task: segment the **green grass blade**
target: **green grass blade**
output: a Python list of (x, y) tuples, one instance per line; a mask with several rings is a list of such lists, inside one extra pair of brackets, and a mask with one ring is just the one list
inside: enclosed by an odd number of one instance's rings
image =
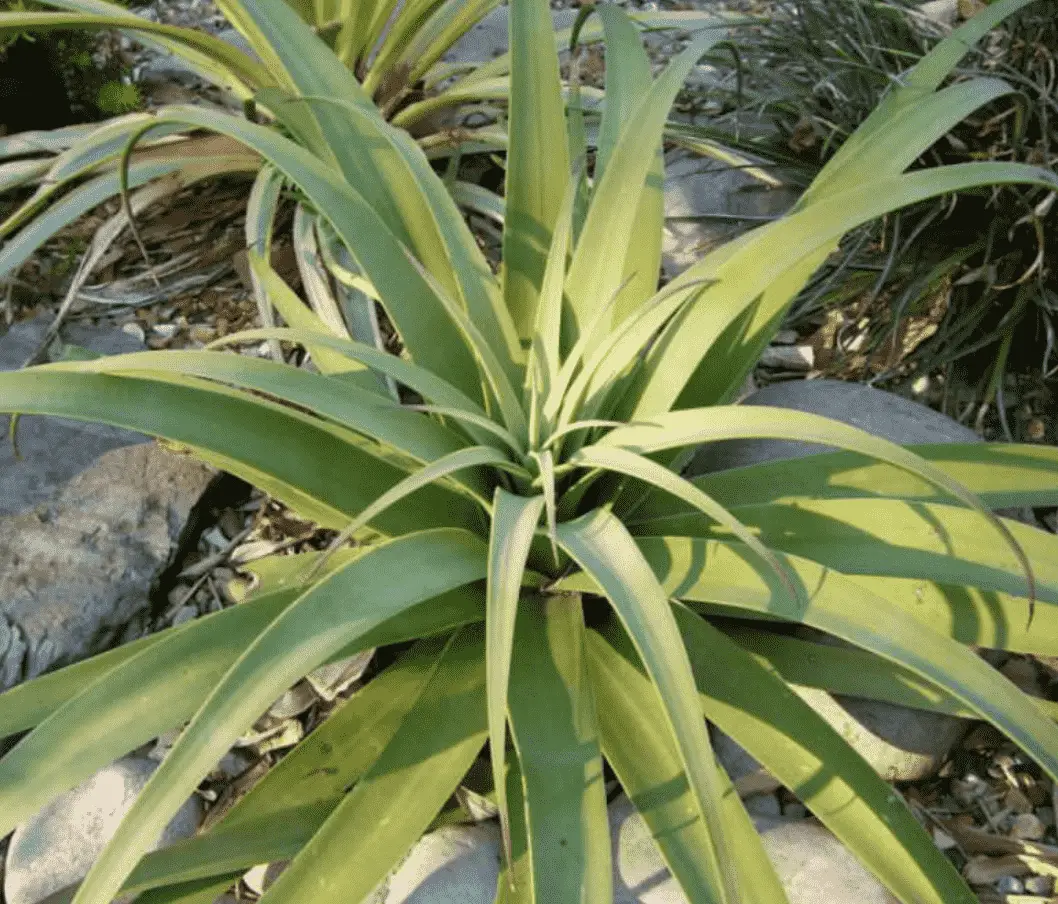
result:
[(517, 751), (525, 799), (533, 901), (560, 904), (611, 904), (613, 892), (603, 766), (598, 743), (595, 707), (586, 667), (582, 605), (578, 595), (553, 595), (532, 601), (520, 614), (515, 639), (509, 701), (512, 734)]
[(486, 598), (486, 652), (488, 727), (492, 770), (495, 780), (506, 861), (511, 864), (511, 841), (504, 775), (506, 740), (508, 688), (515, 631), (522, 589), (522, 583), (530, 549), (544, 504), (543, 496), (526, 498), (509, 493), (498, 486), (493, 499)]
[(629, 633), (662, 699), (668, 726), (673, 734), (690, 788), (709, 833), (710, 842), (703, 863), (714, 901), (733, 903), (742, 900), (724, 832), (718, 771), (697, 701), (690, 665), (672, 614), (668, 598), (630, 536), (618, 520), (601, 509), (574, 521), (558, 525), (559, 544), (601, 588)]

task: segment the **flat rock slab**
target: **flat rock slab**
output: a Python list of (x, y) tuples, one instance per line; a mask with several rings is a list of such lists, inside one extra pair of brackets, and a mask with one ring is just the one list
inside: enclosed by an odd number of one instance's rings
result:
[[(35, 816), (15, 830), (7, 853), (4, 880), (4, 893), (7, 904), (37, 904), (55, 892), (81, 880), (98, 857), (158, 765), (150, 759), (131, 757), (115, 762), (73, 789), (59, 796)], [(202, 803), (196, 796), (188, 800), (169, 824), (155, 848), (163, 847), (195, 833), (202, 816)]]
[[(491, 904), (495, 896), (500, 864), (499, 832), (494, 822), (444, 828), (424, 837), (383, 889), (376, 893), (370, 904)], [(787, 893), (790, 904), (895, 904), (896, 899), (825, 829), (813, 820), (790, 820), (760, 817), (754, 819), (767, 853)], [(609, 806), (614, 904), (687, 904), (687, 900), (672, 877), (651, 838), (648, 827), (624, 796)]]
[(53, 667), (75, 661), (113, 646), (134, 617), (146, 611), (152, 584), (171, 559), (190, 512), (216, 474), (190, 457), (177, 455), (151, 442), (111, 450), (34, 511), (0, 518), (0, 687), (5, 688)]
[[(0, 442), (0, 689), (113, 646), (133, 619), (146, 610), (152, 584), (171, 558), (191, 511), (216, 473), (190, 457), (171, 453), (138, 433), (69, 420), (26, 416), (18, 422), (22, 460), (15, 459), (9, 443)], [(46, 316), (14, 325), (0, 340), (0, 369), (16, 369), (35, 352), (51, 320)], [(139, 350), (139, 342), (115, 329), (78, 327), (64, 331), (63, 340), (105, 354)], [(7, 417), (0, 424), (6, 436)]]
[[(7, 441), (9, 418), (0, 414), (0, 516), (23, 512), (45, 501), (60, 487), (109, 450), (146, 440), (141, 434), (106, 426), (64, 419), (26, 416), (19, 419), (17, 440), (22, 460), (15, 458), (11, 443)], [(51, 317), (42, 316), (15, 324), (0, 339), (0, 371), (17, 370), (36, 351), (51, 322)], [(66, 341), (105, 355), (142, 350), (143, 346), (134, 338), (115, 328), (103, 329), (77, 326), (65, 330), (63, 336)]]

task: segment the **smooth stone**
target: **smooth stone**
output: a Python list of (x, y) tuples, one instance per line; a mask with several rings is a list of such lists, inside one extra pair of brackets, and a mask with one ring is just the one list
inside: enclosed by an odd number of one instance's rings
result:
[(664, 192), (666, 224), (663, 239), (663, 269), (670, 278), (698, 261), (711, 251), (752, 228), (783, 215), (795, 204), (800, 192), (792, 185), (768, 186), (744, 171), (707, 158), (682, 156), (667, 162)]
[[(392, 878), (369, 899), (371, 904), (492, 904), (499, 876), (500, 852), (499, 832), (495, 823), (467, 826), (446, 827), (426, 836), (418, 843)], [(895, 900), (828, 831), (814, 821), (761, 817), (754, 818), (768, 856), (787, 892), (790, 904), (895, 904)], [(669, 872), (650, 835), (649, 829), (624, 795), (609, 807), (615, 904), (686, 904), (687, 900)]]
[[(835, 697), (820, 691), (798, 691), (888, 781), (912, 781), (933, 775), (967, 730), (967, 721), (870, 700)], [(741, 404), (778, 406), (827, 416), (897, 443), (981, 442), (980, 437), (967, 427), (914, 401), (860, 384), (821, 379), (772, 384), (746, 397)], [(690, 469), (695, 473), (705, 473), (781, 459), (801, 457), (828, 450), (815, 444), (768, 440), (737, 440), (710, 444), (699, 449)], [(767, 773), (758, 766), (755, 771), (746, 764), (751, 758), (737, 744), (717, 734), (717, 756), (735, 780), (766, 782)]]
[[(76, 787), (57, 798), (35, 816), (15, 830), (7, 854), (4, 881), (4, 893), (7, 904), (36, 904), (55, 892), (82, 879), (115, 832), (158, 764), (150, 759), (131, 757), (116, 761)], [(166, 828), (155, 849), (194, 835), (202, 816), (202, 804), (195, 795), (183, 805)]]
[[(508, 9), (506, 4), (491, 11), (457, 40), (442, 57), (445, 63), (477, 63), (489, 61), (507, 52), (509, 42), (508, 35)], [(562, 9), (551, 11), (555, 29), (559, 30), (571, 27), (577, 15), (577, 9)]]
[(189, 456), (176, 454), (153, 442), (110, 450), (34, 510), (0, 518), (0, 684), (0, 689), (112, 647), (134, 620), (148, 613), (150, 594), (157, 578), (171, 562), (193, 509), (216, 475), (212, 469)]
[[(82, 471), (104, 453), (112, 449), (144, 441), (144, 435), (108, 426), (59, 418), (24, 416), (19, 419), (17, 436), (21, 459), (16, 459), (11, 444), (7, 440), (9, 417), (0, 414), (0, 516), (23, 512), (47, 500), (57, 489)], [(0, 371), (17, 370), (35, 352), (51, 323), (51, 316), (43, 316), (14, 324), (0, 339)], [(62, 330), (61, 337), (70, 343), (84, 347), (100, 354), (115, 354), (141, 350), (144, 346), (136, 338), (119, 329), (78, 325)]]

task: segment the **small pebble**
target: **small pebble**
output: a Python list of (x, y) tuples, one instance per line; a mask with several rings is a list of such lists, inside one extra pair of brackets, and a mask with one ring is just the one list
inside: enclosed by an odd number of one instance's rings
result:
[(203, 324), (196, 324), (190, 327), (189, 334), (190, 338), (194, 341), (205, 343), (211, 342), (215, 338), (216, 334), (215, 330), (210, 326)]
[(999, 893), (1007, 895), (1022, 894), (1025, 890), (1025, 884), (1019, 879), (1013, 876), (1003, 876), (996, 882), (996, 888)]
[(176, 335), (178, 328), (176, 324), (170, 323), (163, 323), (152, 326), (152, 332), (166, 339), (171, 339)]
[(799, 337), (797, 331), (790, 329), (785, 330), (780, 330), (775, 336), (773, 340), (773, 344), (780, 345), (791, 345), (797, 342)]
[(174, 627), (192, 620), (198, 617), (198, 610), (193, 606), (183, 606), (177, 611), (172, 620), (172, 624)]
[(1052, 895), (1054, 891), (1055, 881), (1053, 877), (1045, 876), (1032, 876), (1024, 880), (1024, 888), (1026, 893), (1033, 895), (1044, 897), (1048, 897)]
[(149, 349), (156, 350), (161, 350), (166, 348), (170, 345), (170, 340), (162, 337), (152, 336), (146, 339), (146, 344)]
[(935, 844), (939, 850), (944, 851), (951, 850), (957, 846), (956, 840), (939, 828), (933, 827), (933, 839)]
[(954, 796), (959, 803), (968, 806), (973, 804), (981, 797), (989, 792), (989, 785), (981, 778), (973, 773), (967, 773), (963, 778), (954, 780), (951, 784), (951, 789)]
[(1014, 820), (1009, 833), (1011, 837), (1023, 840), (1039, 840), (1046, 834), (1046, 827), (1042, 820), (1033, 813), (1024, 813), (1017, 816)]
[(139, 342), (144, 343), (146, 339), (145, 333), (142, 327), (136, 322), (128, 322), (122, 325), (121, 330), (124, 334), (131, 336), (137, 339)]

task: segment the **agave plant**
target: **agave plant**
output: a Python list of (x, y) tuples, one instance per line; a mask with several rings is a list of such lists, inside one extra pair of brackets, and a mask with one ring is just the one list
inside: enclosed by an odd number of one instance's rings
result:
[[(498, 902), (611, 902), (604, 763), (627, 791), (691, 902), (784, 901), (749, 817), (711, 750), (706, 719), (738, 741), (793, 791), (906, 904), (976, 900), (896, 793), (791, 688), (806, 684), (988, 721), (1019, 744), (1058, 779), (1058, 736), (1053, 706), (1029, 698), (974, 653), (975, 645), (1054, 655), (1058, 633), (1058, 541), (1048, 533), (995, 516), (993, 508), (1058, 503), (1058, 452), (1040, 447), (956, 445), (906, 449), (822, 416), (728, 403), (802, 285), (848, 230), (897, 206), (986, 182), (1058, 185), (1054, 174), (1022, 165), (974, 164), (903, 173), (966, 110), (937, 85), (1001, 14), (1029, 0), (1000, 0), (928, 56), (836, 156), (794, 212), (713, 253), (658, 291), (660, 154), (666, 112), (688, 72), (723, 31), (704, 32), (655, 79), (631, 22), (615, 5), (598, 7), (612, 73), (596, 157), (588, 179), (576, 109), (565, 111), (547, 2), (512, 0), (510, 121), (502, 271), (495, 276), (420, 148), (386, 121), (344, 65), (299, 91), (328, 101), (276, 106), (281, 130), (221, 112), (185, 107), (157, 115), (150, 128), (197, 127), (241, 142), (287, 178), (337, 234), (400, 335), (402, 355), (335, 336), (257, 254), (253, 271), (288, 325), (224, 338), (222, 346), (266, 340), (307, 348), (316, 371), (217, 349), (144, 353), (46, 365), (0, 376), (2, 410), (112, 422), (155, 435), (250, 481), (339, 536), (329, 550), (269, 559), (245, 602), (24, 684), (0, 696), (0, 734), (27, 732), (0, 762), (0, 834), (117, 756), (178, 725), (184, 730), (84, 882), (53, 899), (98, 904), (131, 892), (142, 902), (210, 903), (254, 863), (292, 861), (264, 898), (270, 904), (364, 900), (430, 825), (460, 817), (447, 802), (487, 743), (505, 844)], [(285, 689), (321, 664), (373, 646), (393, 647), (393, 663), (338, 709), (207, 832), (161, 852), (146, 854), (178, 807), (240, 735)], [(704, 442), (749, 437), (810, 441), (833, 451), (685, 480), (681, 452)], [(305, 48), (318, 39), (277, 0), (258, 0), (253, 20), (278, 43)], [(850, 647), (814, 647), (782, 627), (822, 630)], [(357, 126), (346, 145), (327, 144), (336, 113)], [(396, 400), (371, 373), (403, 388)]]
[[(374, 159), (342, 150), (356, 145), (358, 126), (340, 104), (333, 103), (335, 85), (358, 80), (357, 95), (374, 98), (386, 119), (414, 133), (432, 158), (459, 160), (461, 155), (502, 150), (506, 142), (503, 108), (508, 92), (509, 54), (478, 64), (444, 62), (443, 57), (460, 37), (500, 4), (500, 0), (363, 0), (291, 1), (289, 10), (263, 21), (252, 2), (221, 0), (217, 5), (248, 45), (252, 55), (218, 38), (194, 30), (150, 22), (107, 0), (46, 0), (60, 11), (0, 11), (0, 35), (54, 30), (115, 28), (157, 51), (175, 55), (189, 69), (218, 88), (251, 118), (285, 122), (292, 136), (339, 167), (347, 180), (381, 181)], [(0, 225), (0, 280), (12, 274), (61, 229), (126, 189), (123, 207), (96, 236), (66, 294), (63, 313), (70, 308), (101, 259), (139, 211), (205, 179), (234, 174), (258, 174), (248, 199), (247, 243), (261, 250), (269, 241), (283, 189), (274, 169), (239, 145), (197, 135), (175, 116), (165, 130), (155, 129), (134, 156), (123, 186), (120, 152), (128, 139), (154, 120), (151, 114), (137, 113), (96, 124), (0, 138), (0, 191), (35, 188)], [(292, 238), (300, 272), (314, 308), (337, 335), (377, 342), (379, 336), (354, 266), (339, 250), (341, 244), (308, 204), (296, 206)], [(636, 14), (641, 29), (695, 29), (718, 22), (716, 15), (680, 12)], [(456, 178), (459, 168), (453, 166), (447, 188), (463, 206), (491, 219), (498, 215), (493, 195)], [(453, 110), (485, 108), (485, 124), (465, 129)], [(685, 142), (696, 151), (734, 157), (711, 144), (688, 137)], [(578, 93), (580, 103), (597, 106), (602, 92), (587, 86)], [(264, 293), (255, 285), (261, 315), (270, 325), (272, 312)], [(602, 31), (594, 22), (581, 34), (581, 41), (599, 41)], [(306, 34), (305, 23), (328, 42), (291, 39)], [(292, 111), (289, 94), (315, 98)], [(555, 36), (559, 43), (569, 40), (568, 30)]]

